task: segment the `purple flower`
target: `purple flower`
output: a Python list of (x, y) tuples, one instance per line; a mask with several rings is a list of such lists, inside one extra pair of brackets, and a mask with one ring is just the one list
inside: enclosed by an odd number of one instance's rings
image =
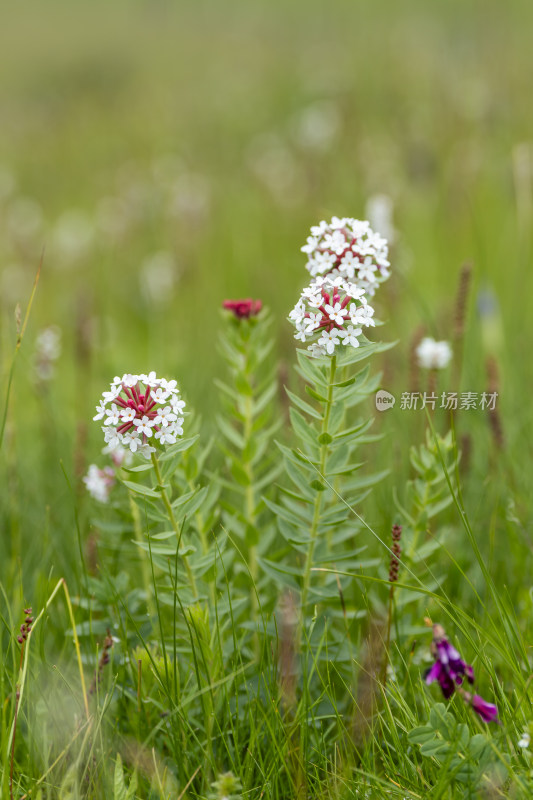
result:
[(493, 704), (487, 702), (480, 696), (466, 691), (462, 686), (465, 677), (470, 684), (474, 683), (474, 669), (462, 659), (459, 653), (449, 642), (446, 637), (444, 628), (438, 624), (434, 624), (431, 651), (435, 661), (432, 667), (425, 673), (425, 680), (428, 685), (437, 679), (445, 699), (449, 699), (456, 691), (460, 694), (464, 701), (470, 704), (475, 712), (486, 722), (499, 721), (497, 707)]
[(447, 669), (442, 664), (440, 661), (436, 661), (434, 665), (426, 673), (425, 680), (428, 685), (435, 680), (438, 680), (443, 694), (446, 699), (450, 698), (454, 692), (455, 688), (455, 685)]
[(425, 679), (428, 685), (435, 680), (439, 682), (443, 695), (447, 699), (452, 695), (456, 687), (462, 685), (465, 676), (470, 683), (474, 683), (474, 675), (473, 668), (464, 661), (457, 650), (446, 639), (444, 628), (436, 623), (433, 627), (433, 639), (431, 647), (432, 654), (435, 659), (435, 663), (426, 674)]
[(486, 702), (480, 695), (473, 695), (471, 699), (472, 708), (481, 718), (486, 723), (494, 721), (499, 722), (498, 718), (498, 710), (496, 705)]

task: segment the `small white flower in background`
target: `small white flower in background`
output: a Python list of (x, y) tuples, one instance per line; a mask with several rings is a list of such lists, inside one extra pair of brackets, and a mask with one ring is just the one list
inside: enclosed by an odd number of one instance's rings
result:
[(57, 220), (52, 233), (52, 247), (54, 256), (65, 266), (75, 263), (87, 257), (90, 253), (95, 237), (95, 227), (87, 214), (81, 210), (73, 209), (63, 213)]
[(114, 465), (117, 469), (124, 465), (125, 466), (129, 466), (132, 461), (132, 455), (130, 450), (125, 448), (121, 445), (119, 445), (113, 449), (107, 446), (102, 449), (102, 454), (110, 455)]
[(373, 318), (374, 309), (369, 305), (363, 289), (355, 284), (344, 280), (338, 276), (334, 277), (328, 275), (317, 279), (303, 290), (299, 301), (289, 315), (289, 319), (296, 328), (295, 338), (304, 342), (313, 340), (307, 349), (315, 356), (333, 355), (336, 349), (344, 345), (359, 347), (363, 327), (375, 325)]
[(387, 240), (371, 229), (369, 222), (350, 218), (333, 217), (330, 223), (323, 221), (317, 226), (313, 226), (306, 244), (300, 249), (309, 256), (306, 267), (313, 277), (329, 275), (351, 281), (370, 295), (374, 294), (377, 287), (390, 275)]
[(103, 427), (104, 437), (110, 451), (120, 448), (126, 448), (133, 452), (138, 452), (147, 458), (157, 449), (152, 444), (174, 444), (177, 436), (183, 433), (183, 411), (186, 404), (181, 400), (176, 381), (157, 378), (155, 372), (139, 375), (125, 374), (120, 378), (116, 377), (111, 385), (110, 390), (103, 393), (103, 397), (96, 409), (95, 422), (106, 417)]
[(53, 377), (54, 371), (54, 362), (61, 356), (61, 331), (59, 327), (55, 326), (49, 326), (38, 333), (35, 348), (35, 370), (38, 378), (43, 381), (49, 380)]
[(302, 148), (319, 153), (327, 151), (334, 143), (338, 136), (341, 126), (341, 119), (337, 106), (331, 101), (324, 101), (314, 103), (301, 111), (294, 121), (293, 130), (295, 140)]
[(88, 469), (88, 473), (83, 479), (86, 489), (93, 498), (102, 503), (108, 503), (110, 492), (115, 482), (114, 470), (110, 467), (105, 467), (101, 470), (96, 464), (91, 464)]
[(520, 748), (524, 749), (529, 748), (530, 742), (530, 734), (527, 730), (523, 732), (522, 737), (518, 742), (517, 744)]
[(142, 264), (139, 275), (141, 289), (148, 299), (156, 305), (161, 305), (165, 304), (171, 300), (173, 292), (178, 276), (175, 260), (171, 253), (160, 251), (147, 258)]
[(443, 369), (447, 367), (452, 357), (452, 351), (448, 341), (442, 341), (438, 342), (430, 337), (425, 337), (420, 343), (416, 349), (416, 353), (418, 360), (419, 366), (426, 369)]
[(385, 194), (375, 194), (368, 198), (365, 209), (365, 213), (372, 228), (379, 231), (387, 240), (389, 244), (393, 244), (397, 237), (397, 232), (394, 226), (393, 219), (394, 204), (392, 198)]

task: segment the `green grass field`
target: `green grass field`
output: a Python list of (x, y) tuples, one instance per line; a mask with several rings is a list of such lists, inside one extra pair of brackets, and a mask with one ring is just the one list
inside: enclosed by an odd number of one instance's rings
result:
[[(117, 2), (66, 2), (14, 4), (3, 12), (0, 58), (0, 349), (4, 422), (1, 463), (0, 633), (0, 798), (332, 798), (528, 798), (533, 791), (531, 752), (516, 743), (533, 720), (531, 679), (532, 603), (532, 402), (533, 105), (531, 99), (533, 5), (525, 0), (362, 2)], [(394, 409), (378, 414), (369, 388), (362, 407), (380, 441), (361, 441), (357, 459), (366, 475), (387, 471), (351, 516), (368, 567), (337, 564), (332, 540), (322, 563), (341, 572), (348, 617), (339, 597), (312, 600), (298, 617), (307, 555), (286, 545), (260, 496), (277, 497), (288, 476), (277, 473), (252, 495), (230, 487), (249, 455), (238, 438), (221, 446), (225, 426), (245, 424), (225, 403), (220, 378), (240, 397), (239, 371), (219, 342), (236, 334), (220, 309), (225, 298), (258, 297), (270, 311), (270, 327), (261, 334), (274, 347), (245, 373), (255, 388), (279, 381), (266, 405), (277, 430), (246, 429), (275, 461), (275, 441), (296, 447), (300, 431), (291, 427), (284, 385), (309, 401), (296, 370), (296, 342), (287, 317), (308, 280), (302, 248), (311, 226), (334, 215), (364, 219), (375, 195), (385, 195), (393, 205), (392, 275), (374, 300), (382, 324), (368, 338), (397, 344), (372, 358), (376, 385), (396, 395)], [(203, 559), (191, 557), (202, 582), (201, 598), (181, 594), (172, 559), (145, 552), (153, 529), (123, 485), (110, 507), (94, 503), (81, 482), (91, 462), (103, 464), (101, 435), (93, 409), (115, 375), (153, 371), (177, 380), (189, 412), (184, 436), (201, 435), (170, 481), (177, 493), (221, 483), (185, 523), (204, 539)], [(502, 725), (484, 723), (454, 694), (445, 718), (438, 686), (425, 687), (421, 676), (431, 661), (426, 616), (441, 624), (477, 675), (482, 697), (497, 704)], [(413, 346), (423, 335), (450, 341), (455, 354), (450, 368), (438, 375), (439, 392), (498, 392), (497, 413), (466, 409), (453, 416), (401, 408), (401, 393), (428, 389), (432, 378), (414, 372)], [(389, 604), (390, 531), (396, 521), (404, 525), (405, 568)], [(201, 571), (228, 533), (228, 574)], [(23, 660), (16, 639), (27, 606), (38, 618)], [(38, 338), (52, 326), (60, 331), (61, 353), (47, 361)], [(288, 565), (295, 596), (288, 601), (285, 583), (261, 565), (269, 558)], [(430, 428), (443, 437), (453, 427), (446, 474)], [(423, 446), (429, 429), (428, 464), (416, 475), (410, 448)], [(91, 692), (108, 627), (117, 639)], [(437, 479), (443, 508), (432, 516), (428, 473)], [(41, 259), (42, 267), (22, 341), (17, 339)], [(284, 678), (283, 644), (295, 635), (291, 666)], [(471, 264), (469, 289), (460, 300), (463, 265)], [(339, 560), (347, 559), (347, 538), (339, 546)], [(242, 493), (249, 506), (236, 512)]]

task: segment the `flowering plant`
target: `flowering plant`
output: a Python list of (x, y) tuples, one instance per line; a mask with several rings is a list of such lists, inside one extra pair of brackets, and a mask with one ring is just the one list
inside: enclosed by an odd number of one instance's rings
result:
[(223, 308), (232, 312), (237, 319), (245, 319), (258, 315), (262, 308), (262, 304), (261, 300), (243, 299), (237, 300), (225, 300), (223, 303)]
[(498, 710), (495, 705), (487, 702), (479, 695), (468, 692), (463, 689), (463, 684), (465, 676), (470, 685), (474, 683), (474, 672), (472, 666), (467, 664), (446, 637), (444, 628), (436, 623), (433, 627), (433, 636), (431, 651), (435, 661), (434, 665), (426, 672), (425, 679), (427, 684), (438, 681), (444, 696), (448, 700), (456, 690), (467, 703), (471, 704), (474, 711), (486, 722), (497, 721)]
[(306, 267), (313, 277), (324, 275), (340, 276), (349, 281), (353, 281), (369, 295), (373, 295), (380, 283), (390, 276), (387, 240), (372, 230), (368, 222), (350, 218), (333, 217), (330, 223), (323, 221), (311, 228), (311, 235), (301, 250), (309, 256)]
[(103, 430), (106, 442), (112, 450), (120, 446), (128, 447), (133, 452), (139, 452), (147, 458), (155, 451), (154, 445), (176, 444), (176, 436), (183, 434), (183, 411), (185, 404), (182, 400), (175, 380), (158, 379), (155, 372), (137, 375), (128, 374), (114, 378), (109, 391), (105, 392), (93, 418), (96, 421), (104, 419)]
[(416, 353), (419, 366), (425, 369), (442, 369), (446, 368), (452, 357), (452, 351), (448, 341), (436, 341), (430, 337), (425, 337), (416, 348)]
[(83, 478), (83, 482), (90, 495), (96, 500), (102, 503), (108, 503), (110, 492), (115, 482), (115, 474), (113, 469), (109, 466), (100, 469), (96, 464), (89, 465), (87, 474)]
[(290, 313), (289, 318), (296, 327), (295, 338), (304, 342), (316, 339), (308, 348), (313, 356), (332, 355), (340, 344), (359, 347), (363, 327), (374, 326), (374, 308), (368, 304), (364, 290), (340, 277), (328, 276), (318, 278), (303, 290), (299, 301)]

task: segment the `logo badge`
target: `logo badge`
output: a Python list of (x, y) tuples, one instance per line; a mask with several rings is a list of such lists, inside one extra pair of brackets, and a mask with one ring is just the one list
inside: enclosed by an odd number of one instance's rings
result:
[(379, 412), (386, 411), (392, 409), (397, 399), (390, 393), (384, 390), (379, 390), (375, 396), (375, 402), (376, 408)]

